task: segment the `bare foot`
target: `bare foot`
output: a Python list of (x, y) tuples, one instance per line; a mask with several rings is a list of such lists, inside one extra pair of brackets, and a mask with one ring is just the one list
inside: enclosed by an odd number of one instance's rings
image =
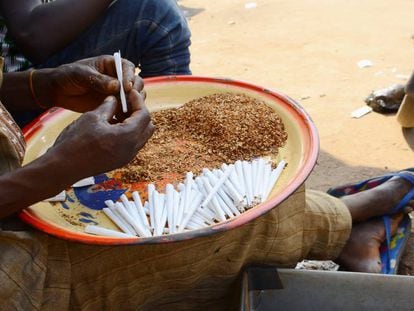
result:
[[(372, 218), (388, 214), (399, 202), (407, 192), (414, 188), (414, 185), (410, 182), (400, 177), (394, 177), (384, 183), (374, 188), (354, 194), (342, 197), (341, 200), (347, 205), (352, 217), (353, 223), (357, 223), (366, 221)], [(414, 200), (411, 200), (403, 212), (408, 213), (414, 209)], [(411, 174), (414, 178), (414, 173), (406, 171), (406, 173)]]
[[(367, 222), (354, 225), (347, 243), (341, 253), (336, 262), (349, 271), (372, 273), (378, 273), (381, 271), (380, 250), (379, 252), (380, 246), (385, 240), (385, 228), (382, 218), (377, 218)], [(398, 224), (402, 219), (404, 215), (400, 212), (399, 214), (393, 215), (391, 219), (391, 235), (395, 234), (398, 228)]]

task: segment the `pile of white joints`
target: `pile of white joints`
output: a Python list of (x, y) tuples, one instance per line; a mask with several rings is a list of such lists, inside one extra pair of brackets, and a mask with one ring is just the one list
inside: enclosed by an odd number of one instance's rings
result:
[(265, 201), (268, 197), (286, 165), (284, 160), (280, 161), (275, 169), (272, 169), (271, 163), (262, 158), (250, 162), (244, 161), (238, 161), (230, 165), (223, 164), (221, 169), (210, 170), (205, 168), (200, 176), (194, 178), (193, 173), (188, 172), (184, 183), (179, 183), (176, 190), (172, 184), (166, 184), (165, 193), (158, 192), (153, 184), (148, 184), (148, 200), (143, 204), (138, 192), (132, 192), (132, 202), (124, 193), (120, 198), (122, 202), (105, 201), (107, 207), (102, 210), (123, 232), (103, 228), (99, 226), (89, 225), (84, 228), (86, 233), (105, 236), (130, 238), (136, 236), (143, 237), (160, 236), (164, 234), (174, 234), (189, 230), (200, 229), (237, 216), (249, 209)]

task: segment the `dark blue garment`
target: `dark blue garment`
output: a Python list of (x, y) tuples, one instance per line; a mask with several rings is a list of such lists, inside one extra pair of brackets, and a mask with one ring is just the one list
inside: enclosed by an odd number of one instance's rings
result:
[[(85, 58), (107, 54), (111, 55), (120, 49), (122, 57), (132, 61), (141, 71), (139, 76), (146, 77), (167, 75), (192, 74), (189, 67), (190, 61), (190, 31), (186, 19), (177, 4), (175, 0), (116, 0), (92, 26), (69, 45), (43, 63), (35, 67), (40, 68), (51, 68)], [(12, 115), (21, 127), (37, 117), (42, 111)]]

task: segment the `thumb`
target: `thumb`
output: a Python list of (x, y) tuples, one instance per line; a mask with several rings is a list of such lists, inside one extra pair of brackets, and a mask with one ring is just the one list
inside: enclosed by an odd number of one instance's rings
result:
[(113, 119), (117, 106), (117, 101), (115, 97), (113, 96), (110, 96), (106, 97), (102, 104), (95, 109), (94, 112), (102, 118), (109, 122)]

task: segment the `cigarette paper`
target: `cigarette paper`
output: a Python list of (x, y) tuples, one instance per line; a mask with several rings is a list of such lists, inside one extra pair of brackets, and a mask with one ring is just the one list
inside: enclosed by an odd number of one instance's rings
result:
[(255, 202), (260, 203), (261, 201), (262, 196), (261, 195), (261, 190), (263, 186), (262, 181), (263, 183), (263, 174), (264, 170), (265, 162), (263, 158), (259, 158), (261, 159), (257, 160), (257, 166), (255, 174), (255, 180), (253, 185), (254, 189), (253, 195)]
[(146, 234), (146, 230), (134, 219), (131, 216), (127, 211), (123, 204), (120, 203), (120, 202), (116, 202), (116, 207), (119, 212), (124, 218), (133, 228), (139, 236), (144, 237), (149, 235)]
[(243, 170), (243, 166), (242, 161), (239, 160), (235, 162), (235, 170), (237, 174), (237, 179), (242, 190), (243, 191), (239, 193), (243, 195), (243, 196), (247, 196), (247, 192)]
[(94, 225), (87, 225), (85, 228), (85, 232), (91, 234), (97, 235), (110, 237), (125, 238), (131, 238), (135, 237), (135, 236), (127, 234), (117, 231), (112, 230), (98, 226)]
[(148, 198), (148, 207), (150, 216), (150, 220), (151, 230), (153, 231), (155, 227), (155, 222), (154, 203), (154, 197), (153, 192), (155, 191), (155, 187), (154, 184), (148, 184), (147, 188)]
[(82, 187), (93, 185), (95, 184), (95, 180), (94, 177), (89, 177), (81, 180), (72, 185), (73, 188)]
[(115, 64), (118, 80), (120, 84), (120, 96), (122, 108), (123, 113), (127, 113), (127, 106), (125, 93), (123, 85), (123, 81), (122, 62), (120, 52), (121, 51), (114, 53)]
[(150, 232), (150, 226), (146, 215), (142, 203), (139, 193), (136, 191), (135, 190), (132, 194), (132, 199), (133, 197), (134, 204), (137, 210), (143, 224), (147, 229), (149, 234)]
[(287, 163), (283, 160), (279, 162), (276, 168), (276, 169), (273, 170), (271, 175), (269, 179), (269, 182), (267, 186), (267, 190), (264, 197), (264, 200), (266, 200), (271, 192), (273, 188), (277, 182), (286, 164)]
[(138, 213), (131, 205), (128, 199), (125, 194), (122, 194), (120, 198), (122, 202), (122, 203), (126, 210), (130, 215), (130, 216), (134, 218), (138, 218)]
[[(166, 187), (166, 202), (165, 202), (167, 213), (167, 219), (168, 225), (170, 228), (173, 228), (174, 207), (174, 188), (172, 184), (167, 184)], [(174, 229), (170, 230), (172, 231)]]
[(103, 211), (108, 217), (110, 219), (125, 233), (130, 235), (134, 235), (134, 232), (130, 230), (124, 220), (120, 218), (117, 214), (113, 213), (115, 212), (109, 208), (103, 208)]
[[(206, 207), (209, 202), (211, 201), (215, 210), (217, 220), (221, 221), (225, 221), (227, 219), (226, 218), (222, 209), (215, 195), (217, 193), (218, 187), (222, 185), (224, 182), (225, 178), (223, 177), (228, 178), (229, 173), (227, 176), (223, 176), (221, 184), (217, 183), (213, 188), (210, 184), (208, 178), (204, 177), (200, 177), (208, 194), (201, 205), (202, 207)], [(228, 172), (230, 171), (229, 169)]]
[(179, 232), (183, 230), (192, 217), (199, 206), (203, 198), (203, 196), (199, 191), (196, 195), (195, 199), (191, 202), (190, 206), (186, 214), (184, 215), (183, 220), (179, 226), (178, 230)]
[[(210, 191), (206, 188), (208, 194), (206, 198), (204, 200), (202, 204), (202, 206), (207, 206), (208, 202), (212, 199), (219, 189), (225, 182), (229, 177), (231, 173), (234, 168), (234, 166), (229, 166), (223, 174), (218, 181)], [(204, 186), (209, 185), (210, 185), (208, 179), (204, 177), (202, 177), (203, 182)]]
[(186, 177), (185, 186), (186, 192), (185, 190), (184, 212), (186, 212), (187, 211), (190, 204), (191, 188), (192, 190), (193, 180), (193, 173), (191, 172), (187, 172)]
[(266, 163), (268, 164), (265, 164), (263, 172), (263, 179), (261, 183), (261, 202), (263, 202), (265, 201), (265, 197), (267, 190), (267, 184), (268, 186), (270, 176), (272, 172), (271, 164), (270, 163)]
[(43, 201), (52, 202), (64, 202), (66, 199), (66, 191), (63, 191), (61, 192), (55, 196), (47, 199)]
[(243, 161), (242, 163), (244, 178), (246, 188), (247, 200), (248, 205), (251, 206), (252, 204), (253, 199), (252, 182), (251, 165), (252, 164), (246, 161)]

